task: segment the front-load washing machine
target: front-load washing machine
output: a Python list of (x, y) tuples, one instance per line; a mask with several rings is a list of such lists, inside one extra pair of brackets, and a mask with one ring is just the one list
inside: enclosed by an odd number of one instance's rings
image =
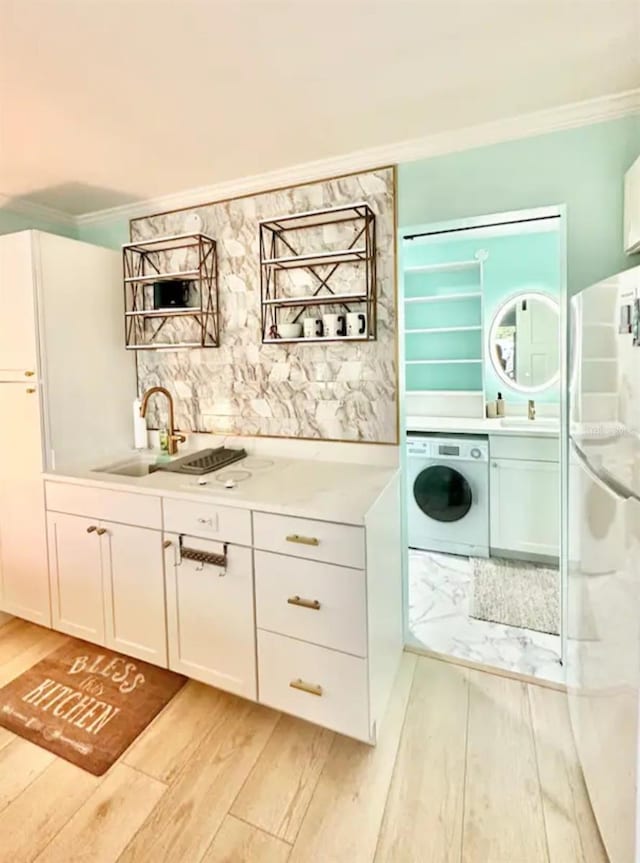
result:
[(452, 436), (409, 434), (407, 439), (408, 503), (408, 532), (409, 546), (416, 549), (430, 550), (461, 555), (489, 557), (489, 447), (487, 438), (472, 436)]

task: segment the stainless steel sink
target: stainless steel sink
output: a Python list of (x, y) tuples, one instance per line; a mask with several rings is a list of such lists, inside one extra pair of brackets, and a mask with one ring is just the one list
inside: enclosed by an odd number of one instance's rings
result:
[(98, 467), (91, 469), (95, 472), (136, 477), (143, 477), (158, 470), (160, 466), (155, 460), (147, 459), (143, 457), (139, 457), (113, 463), (105, 466)]

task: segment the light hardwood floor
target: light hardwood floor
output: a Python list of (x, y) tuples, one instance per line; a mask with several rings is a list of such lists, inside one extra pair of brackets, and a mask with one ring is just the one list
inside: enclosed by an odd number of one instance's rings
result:
[[(574, 754), (564, 693), (406, 653), (376, 749), (190, 681), (105, 776), (97, 778), (0, 728), (0, 863), (245, 863), (514, 863), (607, 863)], [(15, 620), (0, 628), (0, 686), (66, 641), (64, 636)]]

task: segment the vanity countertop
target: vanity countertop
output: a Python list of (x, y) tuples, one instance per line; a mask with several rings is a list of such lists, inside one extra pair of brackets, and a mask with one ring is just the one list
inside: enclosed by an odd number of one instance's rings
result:
[[(363, 526), (367, 514), (378, 497), (397, 472), (397, 468), (315, 460), (254, 456), (250, 455), (247, 459), (201, 477), (161, 471), (137, 477), (106, 473), (82, 465), (63, 466), (43, 474), (45, 479), (95, 486), (111, 490), (202, 501), (266, 512)], [(236, 486), (228, 489), (215, 476), (238, 475)], [(136, 452), (130, 452), (110, 462), (136, 458)], [(198, 479), (206, 479), (207, 485), (199, 485)], [(109, 460), (101, 459), (100, 464), (110, 464)], [(246, 472), (250, 473), (249, 477), (238, 479)]]
[(408, 432), (429, 432), (438, 433), (525, 436), (559, 437), (559, 425), (551, 424), (551, 418), (541, 418), (537, 420), (528, 421), (525, 417), (506, 417), (507, 423), (502, 423), (503, 418), (490, 419), (486, 418), (430, 417), (413, 416), (409, 415), (406, 420), (406, 427)]

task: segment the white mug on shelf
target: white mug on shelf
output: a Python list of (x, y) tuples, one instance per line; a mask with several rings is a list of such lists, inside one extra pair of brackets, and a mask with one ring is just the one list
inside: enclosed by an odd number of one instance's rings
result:
[(347, 336), (352, 337), (356, 337), (367, 338), (367, 316), (366, 312), (351, 312), (346, 315), (347, 327)]
[(340, 338), (346, 335), (346, 314), (325, 314), (323, 317), (324, 338)]
[(304, 338), (317, 338), (323, 336), (323, 324), (321, 318), (309, 317), (305, 317), (303, 320), (303, 332)]

